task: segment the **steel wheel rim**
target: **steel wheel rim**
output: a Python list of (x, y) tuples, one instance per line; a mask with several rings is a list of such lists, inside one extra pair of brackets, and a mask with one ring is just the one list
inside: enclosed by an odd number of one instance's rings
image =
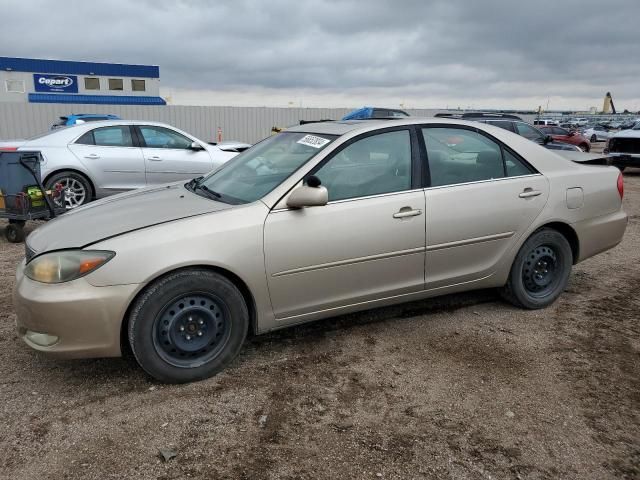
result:
[(55, 200), (56, 205), (60, 207), (64, 207), (67, 209), (72, 209), (80, 206), (84, 203), (87, 196), (87, 192), (85, 186), (78, 179), (71, 177), (65, 177), (56, 182), (62, 186), (61, 197)]
[(202, 365), (219, 355), (225, 346), (230, 336), (231, 329), (230, 314), (226, 304), (217, 296), (206, 293), (195, 293), (188, 295), (182, 295), (168, 302), (155, 319), (152, 333), (155, 350), (164, 361), (176, 367), (183, 368), (194, 368)]
[(522, 279), (524, 287), (528, 294), (533, 297), (540, 298), (546, 297), (554, 291), (560, 281), (560, 254), (555, 248), (549, 245), (540, 245), (530, 251), (527, 255), (524, 262), (522, 270)]

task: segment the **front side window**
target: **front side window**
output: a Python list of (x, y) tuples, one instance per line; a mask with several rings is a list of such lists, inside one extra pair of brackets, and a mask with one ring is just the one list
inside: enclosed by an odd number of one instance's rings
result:
[(294, 132), (283, 132), (267, 138), (234, 158), (205, 178), (200, 183), (220, 196), (220, 200), (232, 203), (247, 203), (254, 202), (270, 192), (313, 157), (324, 149), (336, 139), (336, 135), (313, 134)]
[(517, 122), (515, 124), (516, 128), (516, 132), (520, 135), (530, 140), (534, 141), (538, 143), (543, 143), (544, 137), (542, 133), (538, 130), (525, 123)]
[(124, 90), (123, 85), (123, 79), (119, 79), (109, 78), (108, 81), (109, 90), (120, 91)]
[(99, 78), (95, 77), (87, 77), (84, 79), (85, 89), (88, 90), (100, 90), (100, 82)]
[(75, 142), (76, 144), (103, 146), (118, 147), (133, 147), (133, 142), (129, 126), (113, 126), (111, 127), (103, 127), (92, 130), (86, 133)]
[(140, 126), (140, 131), (147, 148), (153, 148), (184, 149), (190, 149), (193, 140), (179, 133), (163, 127), (147, 126)]
[(321, 184), (327, 188), (330, 201), (341, 200), (402, 191), (411, 189), (411, 149), (410, 134), (408, 130), (400, 130), (369, 136), (350, 144), (333, 157), (313, 174), (321, 180)]
[(465, 129), (432, 127), (422, 129), (427, 155), (431, 180), (431, 186), (441, 186), (503, 178), (507, 176), (518, 176), (532, 173), (529, 167), (512, 153), (504, 149), (496, 142), (477, 132)]

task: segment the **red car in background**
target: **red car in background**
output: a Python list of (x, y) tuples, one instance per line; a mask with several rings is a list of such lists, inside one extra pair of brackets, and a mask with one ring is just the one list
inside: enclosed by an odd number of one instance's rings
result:
[(537, 128), (544, 133), (551, 136), (555, 141), (572, 144), (578, 146), (585, 152), (589, 152), (591, 147), (589, 140), (578, 132), (566, 130), (568, 129), (555, 126), (544, 126), (540, 125)]

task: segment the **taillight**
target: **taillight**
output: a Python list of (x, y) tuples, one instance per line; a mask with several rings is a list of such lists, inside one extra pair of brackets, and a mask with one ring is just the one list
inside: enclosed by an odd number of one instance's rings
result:
[(624, 191), (624, 187), (623, 176), (622, 172), (620, 172), (617, 181), (617, 187), (621, 200), (623, 199)]
[(2, 146), (0, 146), (0, 151), (17, 151), (18, 149), (18, 147)]

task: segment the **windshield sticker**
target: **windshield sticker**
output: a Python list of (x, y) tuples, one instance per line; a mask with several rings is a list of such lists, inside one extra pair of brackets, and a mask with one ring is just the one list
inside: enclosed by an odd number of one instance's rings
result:
[(309, 146), (318, 149), (326, 145), (330, 140), (320, 137), (312, 135), (307, 135), (301, 139), (297, 141), (297, 143)]

